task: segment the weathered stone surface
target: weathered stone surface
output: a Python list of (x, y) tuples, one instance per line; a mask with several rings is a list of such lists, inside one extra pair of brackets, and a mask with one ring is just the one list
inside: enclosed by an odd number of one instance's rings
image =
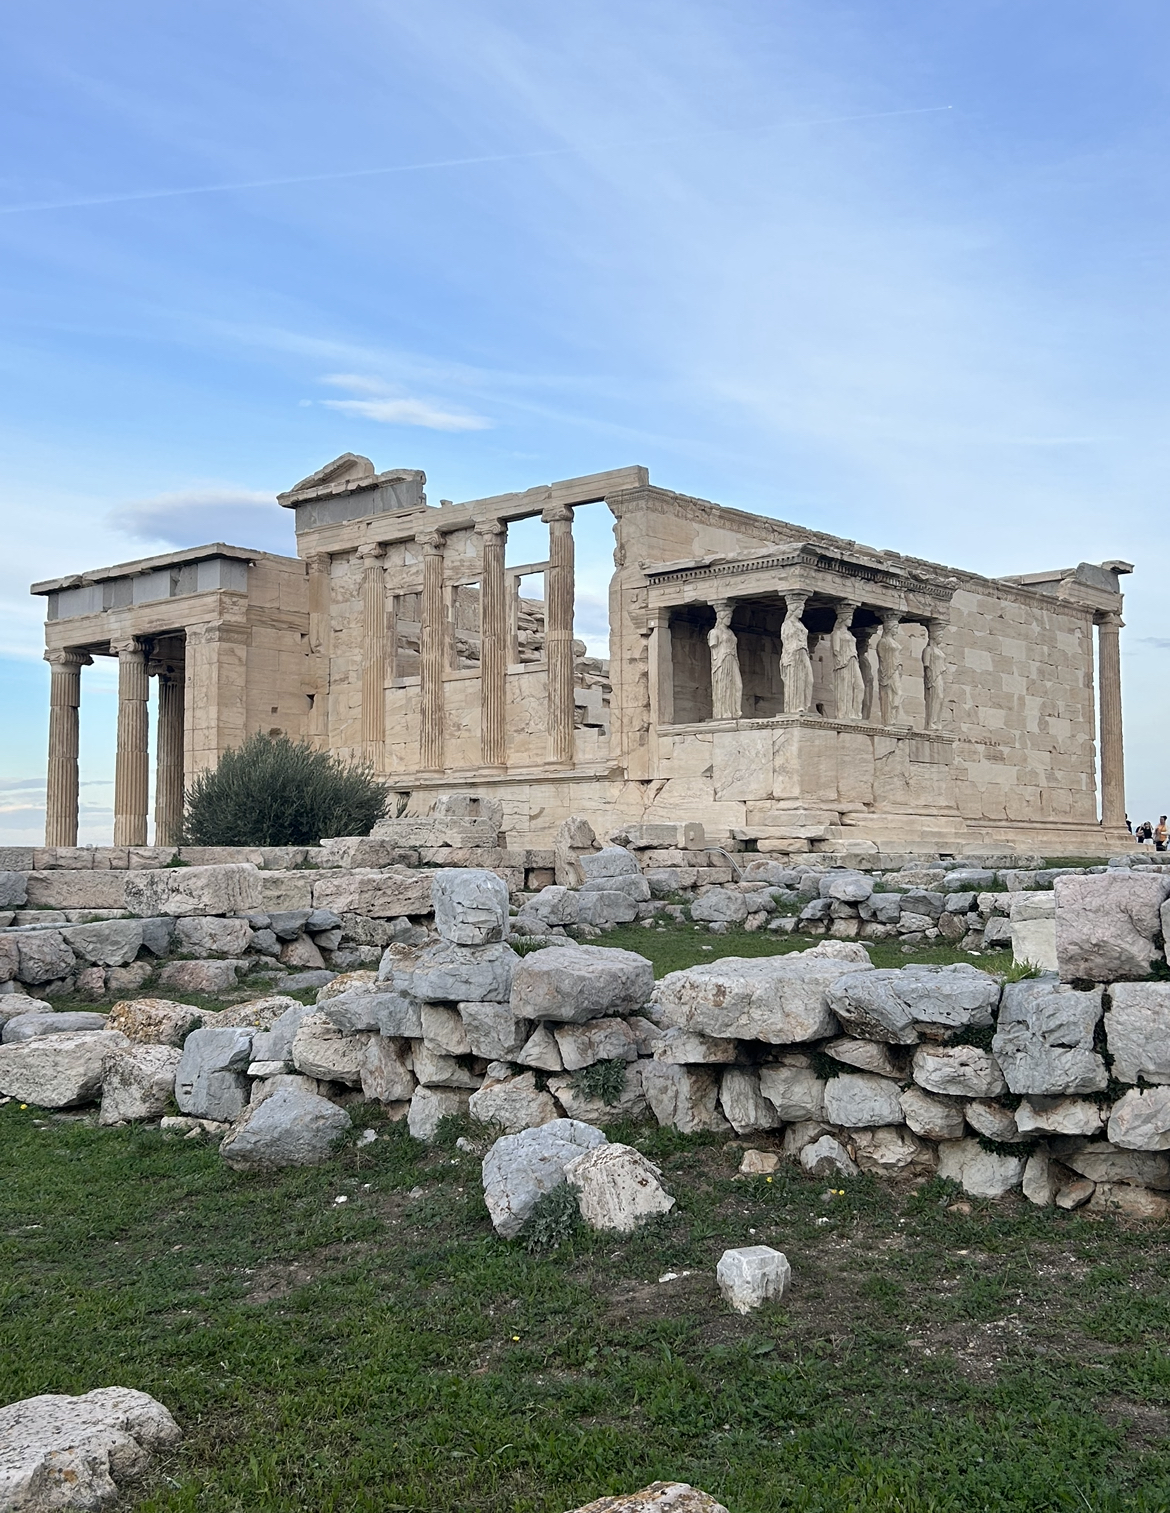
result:
[(759, 1072), (753, 1068), (730, 1067), (723, 1072), (720, 1082), (719, 1102), (724, 1114), (737, 1134), (744, 1134), (778, 1127), (782, 1122), (775, 1108), (761, 1091)]
[(196, 1029), (188, 1035), (183, 1045), (175, 1082), (175, 1100), (183, 1113), (217, 1121), (231, 1121), (238, 1116), (248, 1101), (248, 1080), (245, 1074), (251, 1059), (252, 1031), (245, 1027), (216, 1027)]
[(614, 925), (631, 922), (638, 917), (638, 902), (625, 891), (614, 888), (604, 889), (582, 890), (577, 896), (577, 922), (603, 928)]
[(592, 1126), (570, 1119), (557, 1119), (539, 1127), (503, 1136), (493, 1144), (483, 1161), (484, 1199), (496, 1231), (505, 1238), (513, 1238), (518, 1234), (540, 1195), (551, 1190), (565, 1180), (565, 1166), (583, 1152), (607, 1144), (605, 1136)]
[(736, 1060), (737, 1048), (733, 1041), (719, 1039), (669, 1026), (655, 1038), (652, 1053), (655, 1059), (678, 1064), (730, 1063)]
[(547, 1089), (558, 1101), (568, 1117), (595, 1125), (603, 1126), (625, 1119), (636, 1119), (644, 1117), (648, 1107), (643, 1086), (642, 1067), (654, 1064), (648, 1061), (626, 1064), (622, 1087), (615, 1101), (610, 1103), (589, 1094), (578, 1087), (574, 1078), (569, 1076), (551, 1077)]
[(565, 1071), (575, 1071), (603, 1060), (623, 1059), (631, 1062), (638, 1058), (637, 1038), (625, 1020), (616, 1018), (591, 1019), (586, 1024), (563, 1024), (554, 1026), (553, 1030)]
[(839, 1026), (828, 1004), (827, 990), (844, 975), (873, 971), (867, 954), (861, 945), (828, 940), (811, 949), (782, 956), (754, 958), (727, 958), (669, 974), (658, 984), (654, 994), (665, 1024), (723, 1038), (756, 1039), (776, 1044), (803, 1042), (833, 1034)]
[[(1022, 905), (1013, 905), (1012, 918), (1009, 924), (1009, 934), (1014, 962), (1018, 964), (1028, 963), (1047, 973), (1056, 973), (1058, 969), (1055, 915), (1041, 916)], [(1042, 898), (1050, 898), (1052, 895), (1036, 895)]]
[(1138, 1185), (1097, 1183), (1088, 1201), (1088, 1211), (1132, 1218), (1164, 1220), (1170, 1216), (1170, 1197)]
[(824, 1116), (830, 1123), (848, 1128), (900, 1124), (902, 1117), (898, 1084), (888, 1079), (864, 1073), (846, 1073), (827, 1080), (824, 1087)]
[(963, 963), (942, 967), (913, 965), (898, 969), (881, 969), (848, 977), (832, 985), (828, 994), (829, 1004), (844, 1027), (858, 1037), (897, 1044), (914, 1044), (922, 1031), (953, 1030), (991, 1025), (1000, 994), (999, 982), (972, 966)]
[(125, 1037), (114, 1031), (91, 1031), (71, 1035), (42, 1037), (16, 1044), (0, 1046), (0, 1093), (26, 1103), (45, 1108), (62, 1108), (90, 1102), (97, 1097), (101, 1086), (103, 1058), (107, 1052), (128, 1045)]
[(975, 1196), (992, 1198), (1002, 1196), (1021, 1183), (1025, 1160), (986, 1151), (975, 1138), (941, 1142), (938, 1149), (939, 1158), (938, 1175), (957, 1182), (969, 1193)]
[(408, 1100), (413, 1096), (417, 1083), (413, 1072), (407, 1065), (400, 1043), (386, 1036), (371, 1034), (366, 1040), (359, 1065), (360, 1084), (364, 1097), (385, 1103), (398, 1103)]
[[(523, 1047), (531, 1029), (530, 1023), (514, 1016), (510, 1004), (498, 1003), (462, 1002), (457, 1007), (463, 1023), (471, 1053), (489, 1060), (512, 1060)], [(550, 1070), (561, 1070), (559, 1065)]]
[(635, 903), (647, 902), (651, 896), (650, 883), (639, 873), (592, 879), (586, 879), (581, 886), (580, 895), (586, 895), (593, 892), (614, 893), (622, 895)]
[(252, 1056), (253, 1060), (291, 1062), (295, 1036), (302, 1022), (312, 1010), (294, 1001), (282, 1010), (267, 1030), (262, 1030), (253, 1037)]
[(236, 987), (238, 964), (237, 959), (214, 959), (210, 960), (185, 960), (169, 962), (161, 968), (158, 979), (161, 986), (182, 991), (204, 994), (214, 994)]
[(1082, 1176), (1094, 1182), (1128, 1183), (1170, 1190), (1170, 1157), (1161, 1153), (1120, 1149), (1108, 1140), (1100, 1140), (1084, 1146), (1081, 1150), (1060, 1155), (1062, 1162)]
[(1016, 1124), (1020, 1131), (1026, 1133), (1037, 1131), (1056, 1134), (1088, 1136), (1098, 1134), (1108, 1111), (1090, 1100), (1072, 1097), (1066, 1098), (1036, 1096), (1023, 1099), (1015, 1113)]
[(427, 1003), (423, 1005), (421, 1013), (423, 1042), (426, 1050), (436, 1055), (456, 1057), (470, 1054), (470, 1043), (462, 1018), (457, 1010), (443, 1005)]
[(697, 922), (722, 922), (732, 924), (741, 923), (746, 919), (748, 912), (747, 902), (743, 894), (736, 889), (723, 887), (712, 887), (701, 890), (690, 906), (691, 918)]
[(561, 1110), (548, 1091), (537, 1090), (534, 1073), (528, 1072), (520, 1075), (486, 1083), (470, 1097), (469, 1109), (472, 1116), (483, 1123), (497, 1125), (506, 1133), (515, 1133), (528, 1128), (538, 1127), (561, 1117)]
[(779, 1301), (787, 1291), (791, 1280), (791, 1268), (785, 1254), (766, 1246), (750, 1246), (725, 1251), (718, 1262), (716, 1275), (720, 1293), (735, 1312), (745, 1314), (759, 1307), (766, 1301)]
[(1023, 1138), (1012, 1109), (989, 1100), (973, 1100), (967, 1102), (964, 1109), (966, 1121), (977, 1133), (988, 1139), (1001, 1143), (1017, 1143)]
[(600, 1498), (571, 1512), (573, 1513), (729, 1513), (726, 1508), (709, 1495), (687, 1484), (659, 1481), (637, 1492)]
[(414, 1072), (420, 1083), (430, 1086), (463, 1089), (473, 1089), (481, 1086), (482, 1078), (468, 1069), (462, 1062), (452, 1056), (434, 1053), (422, 1043), (414, 1042), (412, 1049)]
[(61, 931), (64, 940), (80, 959), (97, 965), (118, 966), (125, 965), (133, 961), (144, 944), (142, 921), (133, 920), (109, 920), (89, 924), (77, 925)]
[(383, 869), (328, 870), (313, 874), (311, 898), (313, 908), (328, 909), (340, 915), (351, 913), (374, 919), (427, 915), (432, 910), (431, 887), (433, 872), (395, 867)]
[(1022, 1180), (1022, 1193), (1035, 1206), (1052, 1207), (1059, 1185), (1047, 1150), (1041, 1149), (1030, 1155), (1026, 1160)]
[(27, 903), (27, 881), (24, 872), (5, 870), (0, 870), (0, 909), (6, 910), (20, 908)]
[(861, 1071), (870, 1072), (880, 1076), (901, 1079), (904, 1075), (904, 1069), (891, 1053), (887, 1043), (843, 1037), (825, 1044), (823, 1053), (837, 1061)]
[(432, 873), (432, 895), (436, 927), (442, 939), (459, 946), (482, 946), (505, 939), (508, 919), (508, 889), (502, 878), (490, 871), (473, 868), (445, 868)]
[(576, 1189), (581, 1217), (589, 1227), (601, 1231), (631, 1234), (645, 1218), (670, 1211), (676, 1201), (661, 1186), (661, 1171), (639, 1151), (617, 1142), (590, 1148), (564, 1163), (565, 1180)]
[(408, 1130), (413, 1138), (428, 1143), (434, 1140), (440, 1123), (444, 1117), (467, 1115), (469, 1108), (469, 1094), (465, 1089), (425, 1086), (419, 1085), (412, 1096), (407, 1119)]
[(1058, 1185), (1055, 1197), (1056, 1206), (1065, 1210), (1074, 1210), (1086, 1204), (1092, 1196), (1096, 1187), (1096, 1183), (1084, 1178), (1077, 1178), (1071, 1181)]
[(641, 874), (637, 861), (631, 851), (619, 846), (606, 846), (594, 852), (584, 852), (577, 857), (576, 861), (584, 882), (595, 882), (602, 879)]
[(1158, 1151), (1170, 1149), (1170, 1086), (1158, 1086), (1146, 1090), (1134, 1088), (1127, 1093), (1113, 1106), (1108, 1122), (1107, 1137), (1110, 1143), (1121, 1148), (1144, 1151)]
[(286, 1086), (270, 1094), (257, 1105), (250, 1107), (220, 1145), (220, 1154), (228, 1165), (238, 1170), (269, 1170), (293, 1166), (318, 1165), (329, 1158), (337, 1141), (351, 1126), (350, 1116), (336, 1104), (315, 1094)]
[(406, 990), (422, 1001), (456, 1003), (462, 1001), (507, 1002), (511, 991), (513, 975), (522, 960), (507, 944), (499, 943), (479, 948), (465, 947), (442, 942), (421, 951), (412, 970), (407, 974), (394, 973), (395, 986)]
[(719, 1093), (719, 1073), (704, 1067), (685, 1066), (649, 1059), (642, 1068), (642, 1084), (647, 1102), (659, 1124), (686, 1133), (727, 1130), (728, 1124), (716, 1107)]
[(512, 978), (511, 1009), (520, 1018), (582, 1024), (595, 1017), (627, 1015), (638, 1011), (650, 998), (654, 988), (653, 967), (647, 959), (633, 952), (589, 945), (575, 945), (534, 951), (520, 960)]
[(902, 911), (902, 896), (897, 893), (875, 894), (859, 903), (859, 915), (862, 920), (891, 925), (897, 925)]
[(16, 935), (18, 962), (16, 976), (19, 981), (33, 985), (58, 980), (68, 975), (75, 967), (76, 957), (59, 930), (37, 930)]
[(826, 1083), (809, 1068), (783, 1065), (765, 1065), (760, 1070), (760, 1084), (762, 1093), (776, 1109), (780, 1119), (785, 1122), (798, 1122), (824, 1118), (824, 1096)]
[(243, 863), (220, 866), (202, 866), (127, 872), (125, 884), (125, 908), (134, 915), (176, 917), (242, 914), (257, 911), (262, 907), (260, 873), (254, 865)]
[(291, 1059), (297, 1071), (320, 1080), (340, 1081), (352, 1086), (360, 1086), (362, 1061), (366, 1045), (366, 1036), (361, 1034), (346, 1035), (322, 1012), (312, 1012), (304, 1016), (296, 1028), (291, 1048)]
[(808, 1173), (815, 1176), (829, 1176), (835, 1173), (847, 1176), (857, 1176), (860, 1170), (843, 1145), (836, 1137), (827, 1133), (801, 1146), (799, 1153), (800, 1166)]
[(85, 909), (121, 909), (125, 907), (125, 891), (128, 872), (103, 871), (49, 870), (28, 872), (26, 881), (29, 908)]
[(102, 1031), (108, 1027), (105, 1015), (84, 1011), (56, 1012), (39, 1005), (38, 1010), (13, 1017), (4, 1024), (2, 1038), (4, 1044), (15, 1044), (48, 1035), (74, 1034), (89, 1031)]
[(737, 1173), (742, 1176), (769, 1175), (778, 1170), (780, 1163), (780, 1156), (778, 1152), (747, 1149), (744, 1153)]
[(422, 1038), (422, 1015), (420, 1002), (411, 995), (396, 990), (389, 984), (363, 984), (335, 997), (318, 1002), (318, 1008), (341, 1033), (350, 1034), (376, 1030), (385, 1035), (408, 1038)]
[(0, 997), (0, 1029), (11, 1020), (29, 1013), (44, 1013), (47, 1008), (46, 1001), (19, 993), (5, 994)]
[(1122, 1082), (1170, 1083), (1170, 982), (1127, 983), (1115, 983), (1109, 989), (1111, 1007), (1104, 1017), (1108, 1049), (1113, 1059), (1113, 1075)]
[(937, 1163), (935, 1151), (902, 1125), (855, 1129), (851, 1134), (856, 1162), (861, 1170), (881, 1175), (893, 1172), (912, 1171), (924, 1172), (932, 1170)]
[(233, 1004), (215, 1013), (214, 1022), (217, 1026), (247, 1027), (255, 1031), (271, 1031), (290, 1009), (299, 1009), (304, 1007), (299, 1001), (284, 994), (270, 994), (262, 997)]
[(822, 877), (819, 884), (819, 897), (834, 901), (853, 903), (861, 903), (872, 895), (874, 888), (872, 880), (862, 872), (842, 870), (831, 870)]
[(992, 1047), (1011, 1092), (1021, 1094), (1062, 1095), (1099, 1091), (1107, 1086), (1108, 1076), (1103, 1059), (1094, 1049), (1094, 1031), (1101, 1016), (1102, 994), (1100, 987), (1081, 992), (1045, 977), (1006, 984)]
[(913, 1080), (928, 1091), (967, 1098), (995, 1098), (1006, 1090), (1005, 1080), (996, 1059), (986, 1051), (966, 1045), (946, 1046), (923, 1044), (914, 1053), (912, 1068)]
[(114, 1003), (107, 1017), (106, 1028), (124, 1033), (131, 1041), (180, 1047), (190, 1032), (201, 1024), (204, 1016), (202, 1011), (192, 1006), (163, 999), (146, 998), (133, 1000), (122, 1000)]
[(1159, 874), (1109, 871), (1103, 874), (1056, 877), (1054, 885), (1056, 909), (1056, 948), (1060, 975), (1063, 982), (1084, 981), (1103, 983), (1146, 977), (1152, 963), (1162, 955), (1154, 942), (1161, 929), (1160, 907), (1170, 894), (1170, 878)]
[(316, 943), (306, 935), (281, 945), (279, 952), (279, 959), (286, 967), (308, 971), (318, 970), (324, 967), (324, 959)]
[(0, 1506), (8, 1513), (46, 1513), (59, 1509), (98, 1509), (117, 1498), (121, 1486), (140, 1478), (148, 1468), (154, 1450), (179, 1442), (182, 1434), (167, 1408), (145, 1393), (121, 1387), (106, 1387), (75, 1397), (49, 1393), (0, 1407)]
[(138, 1043), (107, 1052), (103, 1059), (99, 1123), (103, 1125), (160, 1118), (166, 1111), (173, 1092), (181, 1054), (178, 1048), (166, 1045)]
[(516, 1055), (515, 1060), (521, 1065), (551, 1072), (563, 1072), (563, 1065), (558, 1044), (551, 1030), (540, 1024), (532, 1033), (522, 1048)]
[(249, 948), (253, 933), (247, 918), (187, 917), (178, 920), (175, 926), (178, 950), (191, 952), (199, 956), (242, 956)]

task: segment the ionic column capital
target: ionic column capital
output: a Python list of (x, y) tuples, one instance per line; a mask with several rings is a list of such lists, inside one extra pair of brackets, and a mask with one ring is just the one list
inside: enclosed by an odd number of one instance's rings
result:
[(79, 668), (83, 666), (92, 665), (93, 659), (88, 653), (80, 649), (66, 648), (46, 650), (43, 654), (43, 658), (54, 668)]
[(1124, 620), (1119, 612), (1110, 611), (1103, 613), (1097, 618), (1096, 622), (1101, 630), (1117, 632), (1124, 627)]
[(416, 544), (420, 546), (427, 555), (441, 555), (444, 549), (445, 539), (441, 532), (433, 530), (417, 534), (414, 539)]
[(479, 536), (486, 539), (492, 539), (505, 536), (507, 532), (507, 522), (500, 519), (491, 518), (476, 522), (475, 533)]
[(550, 524), (567, 523), (572, 524), (574, 517), (574, 512), (572, 506), (565, 504), (552, 504), (543, 509), (540, 517), (543, 523)]
[(134, 656), (146, 657), (146, 647), (143, 638), (131, 636), (116, 640), (111, 640), (109, 644), (111, 653), (117, 655), (119, 659), (127, 659)]
[(379, 559), (384, 557), (386, 550), (384, 545), (380, 543), (366, 543), (359, 546), (356, 551), (357, 557), (369, 565), (371, 559)]

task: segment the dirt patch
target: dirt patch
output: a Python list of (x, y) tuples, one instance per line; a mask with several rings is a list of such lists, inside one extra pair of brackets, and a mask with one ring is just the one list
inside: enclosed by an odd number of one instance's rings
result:
[(275, 1262), (256, 1269), (246, 1278), (247, 1292), (244, 1301), (250, 1305), (261, 1305), (281, 1300), (315, 1280), (318, 1271), (303, 1262)]

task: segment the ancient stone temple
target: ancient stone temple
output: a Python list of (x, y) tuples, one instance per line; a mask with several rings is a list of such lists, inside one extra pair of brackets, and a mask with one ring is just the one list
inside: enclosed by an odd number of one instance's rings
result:
[[(636, 822), (703, 822), (708, 833), (778, 851), (866, 846), (956, 853), (984, 848), (1094, 854), (1125, 845), (1119, 655), (1124, 561), (990, 579), (656, 488), (644, 468), (631, 467), (484, 499), (428, 505), (421, 471), (376, 472), (370, 460), (348, 453), (278, 498), (296, 516), (297, 559), (216, 544), (33, 585), (48, 603), (46, 656), (52, 666), (47, 845), (76, 842), (81, 668), (99, 655), (119, 659), (116, 844), (146, 843), (149, 776), (149, 686), (155, 679), (155, 840), (170, 840), (180, 815), (183, 784), (251, 732), (282, 732), (374, 763), (407, 813), (425, 814), (438, 796), (458, 789), (501, 800), (509, 844), (544, 844), (569, 814), (587, 816), (600, 832)], [(574, 515), (590, 504), (609, 510), (616, 542), (609, 594), (609, 658), (590, 658), (574, 635)], [(536, 555), (520, 562), (507, 543), (521, 521), (541, 535)]]

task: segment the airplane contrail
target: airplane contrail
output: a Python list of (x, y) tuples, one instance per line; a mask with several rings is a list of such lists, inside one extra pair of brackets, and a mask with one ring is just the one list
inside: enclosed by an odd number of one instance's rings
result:
[(850, 115), (801, 121), (783, 122), (764, 127), (725, 128), (632, 142), (570, 147), (432, 160), (409, 164), (196, 186), (139, 191), (57, 200), (36, 201), (0, 207), (0, 216), (78, 208), (83, 208), (257, 189), (339, 181), (439, 169), (481, 165), (619, 150), (626, 151), (640, 147), (660, 145), (718, 135), (762, 132), (805, 126), (815, 126), (949, 111), (953, 107), (946, 105)]

